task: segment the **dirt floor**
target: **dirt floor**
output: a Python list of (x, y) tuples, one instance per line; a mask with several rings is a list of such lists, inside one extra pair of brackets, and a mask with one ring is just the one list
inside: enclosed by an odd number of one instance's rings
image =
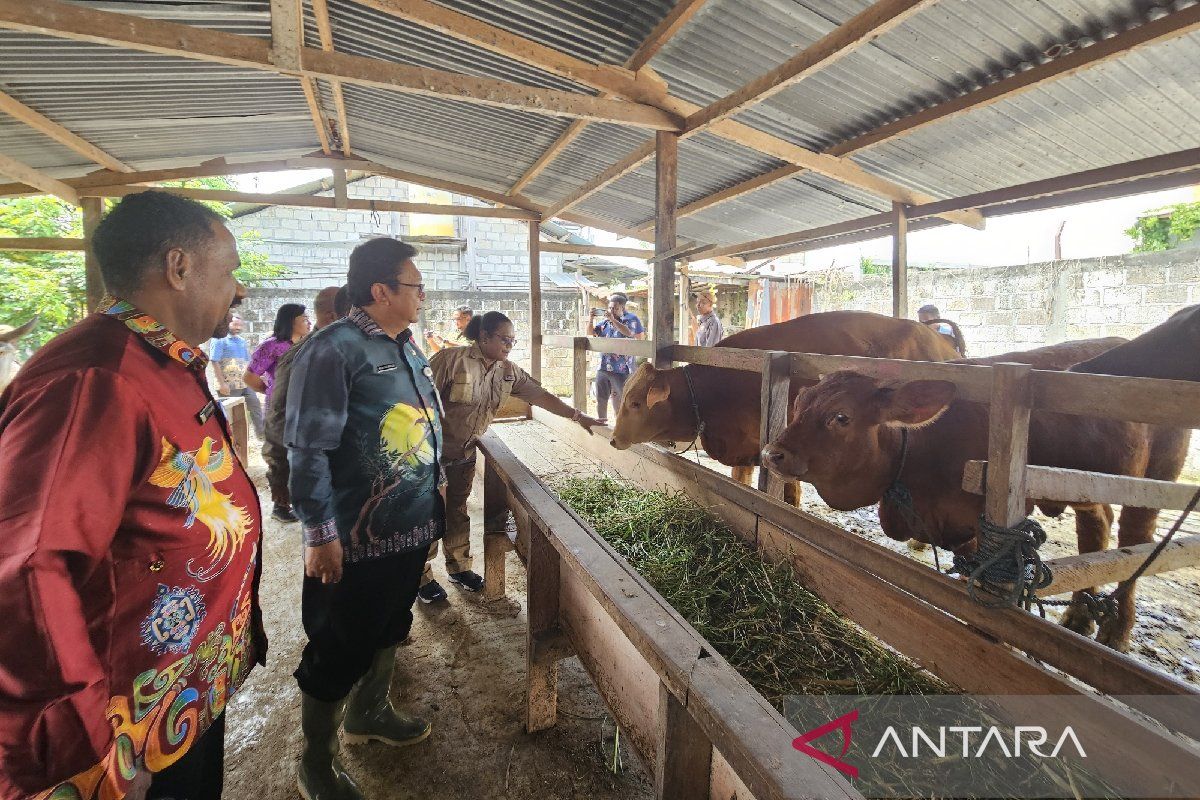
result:
[[(343, 748), (343, 761), (371, 799), (456, 800), (463, 798), (500, 798), (550, 800), (640, 800), (654, 793), (634, 753), (621, 741), (621, 772), (612, 773), (614, 725), (585, 671), (574, 658), (561, 665), (558, 727), (532, 736), (523, 731), (525, 656), (525, 573), (515, 554), (509, 554), (508, 598), (491, 604), (449, 585), (440, 559), (434, 570), (450, 594), (450, 602), (429, 606), (418, 602), (410, 642), (401, 649), (392, 693), (397, 705), (432, 720), (433, 736), (412, 748), (397, 749), (376, 743)], [(257, 668), (228, 708), (225, 797), (235, 800), (279, 800), (298, 797), (293, 773), (300, 749), (299, 696), (292, 674), (305, 641), (300, 616), (301, 546), (299, 527), (267, 519), (261, 599), (270, 647), (267, 667)], [(269, 509), (263, 462), (255, 452), (250, 466), (265, 508)], [(472, 504), (476, 554), (482, 554), (478, 481)]]

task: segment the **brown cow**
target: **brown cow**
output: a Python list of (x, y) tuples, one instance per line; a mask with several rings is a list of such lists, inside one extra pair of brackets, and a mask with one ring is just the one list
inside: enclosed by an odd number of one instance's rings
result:
[[(880, 503), (880, 521), (885, 534), (900, 540), (915, 538), (966, 554), (975, 550), (978, 521), (984, 506), (983, 498), (960, 488), (967, 460), (985, 460), (988, 452), (988, 406), (954, 399), (954, 383), (925, 379), (890, 385), (849, 370), (831, 374), (797, 397), (791, 423), (777, 441), (764, 449), (764, 463), (785, 477), (811, 482), (828, 505), (846, 511), (880, 502), (890, 485), (900, 481), (910, 491), (918, 525), (911, 528), (898, 508)], [(1169, 436), (1146, 425), (1036, 411), (1030, 421), (1029, 464), (1171, 480), (1179, 474), (1186, 451), (1187, 432), (1173, 431)], [(1080, 552), (1095, 551), (1106, 545), (1111, 519), (1107, 506), (1076, 505)], [(1104, 621), (1098, 639), (1104, 644), (1126, 651), (1135, 615), (1132, 586), (1120, 603), (1116, 618)], [(1125, 507), (1120, 514), (1119, 543), (1122, 547), (1150, 541), (1157, 511)], [(1081, 633), (1090, 633), (1090, 620), (1074, 606), (1062, 621)], [(1026, 354), (1044, 368), (1053, 362), (1052, 347)], [(1066, 359), (1079, 355), (1079, 343), (1068, 343)], [(1017, 353), (989, 359), (976, 359), (975, 363), (1021, 358)], [(907, 452), (901, 453), (906, 430)]]
[[(748, 483), (753, 466), (759, 464), (761, 376), (756, 373), (697, 364), (660, 370), (647, 363), (638, 368), (626, 384), (611, 443), (620, 450), (642, 442), (690, 442), (696, 439), (700, 422), (705, 423), (699, 442), (709, 456), (734, 469), (734, 478)], [(936, 361), (948, 360), (958, 355), (947, 339), (918, 322), (857, 311), (837, 311), (806, 315), (786, 322), (749, 329), (723, 339), (716, 347), (724, 347)], [(787, 495), (794, 503), (798, 496), (793, 486)]]
[(1161, 324), (1123, 345), (1070, 368), (1074, 372), (1195, 381), (1200, 381), (1200, 304), (1179, 310)]

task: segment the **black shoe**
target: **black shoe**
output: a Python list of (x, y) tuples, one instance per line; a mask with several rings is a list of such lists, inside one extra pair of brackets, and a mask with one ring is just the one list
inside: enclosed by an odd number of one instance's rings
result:
[(271, 517), (278, 521), (286, 523), (294, 523), (300, 521), (289, 506), (284, 506), (276, 504), (273, 509)]
[(448, 599), (448, 595), (441, 585), (435, 579), (420, 587), (418, 591), (418, 597), (421, 602), (428, 604), (440, 601), (444, 601)]
[(451, 582), (460, 586), (470, 592), (478, 592), (484, 587), (484, 581), (483, 577), (469, 570), (460, 572), (448, 574)]

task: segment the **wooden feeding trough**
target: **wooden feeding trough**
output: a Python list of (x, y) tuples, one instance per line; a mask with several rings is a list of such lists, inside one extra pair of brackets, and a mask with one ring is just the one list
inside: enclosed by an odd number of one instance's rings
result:
[[(1128, 775), (1198, 774), (1200, 749), (1175, 733), (1200, 740), (1200, 724), (1188, 713), (1166, 711), (1167, 704), (1138, 701), (1148, 695), (1194, 697), (1200, 689), (1018, 608), (986, 608), (971, 600), (961, 582), (782, 502), (770, 477), (761, 492), (655, 446), (638, 445), (621, 452), (610, 447), (606, 430), (591, 437), (560, 418), (535, 410), (534, 417), (562, 439), (641, 487), (680, 490), (708, 509), (768, 560), (790, 562), (799, 580), (844, 616), (964, 692), (985, 695), (1071, 695), (1087, 697), (1109, 732), (1110, 757), (1092, 763)], [(671, 736), (707, 736), (696, 752), (713, 748), (713, 758), (692, 760), (688, 785), (726, 786), (735, 774), (755, 796), (792, 796), (772, 764), (753, 755), (764, 749), (781, 759), (809, 797), (832, 776), (811, 764), (797, 765), (788, 745), (796, 733), (743, 681), (726, 676), (723, 685), (744, 695), (715, 718), (708, 684), (684, 683), (700, 673), (687, 666), (726, 667), (654, 592), (492, 436), (485, 437), (485, 518), (511, 508), (519, 526), (516, 546), (529, 563), (529, 724), (532, 731), (553, 722), (553, 659), (576, 653), (591, 673), (613, 712), (655, 772), (663, 796), (672, 796), (662, 784), (673, 772)], [(771, 439), (784, 424), (788, 382), (847, 367), (894, 379), (934, 378), (956, 382), (961, 397), (991, 405), (990, 463), (986, 488), (978, 463), (968, 468), (964, 486), (988, 494), (987, 515), (1007, 525), (1024, 516), (1025, 498), (1079, 499), (1180, 508), (1195, 489), (1163, 482), (1047, 470), (1026, 465), (1028, 415), (1032, 408), (1188, 427), (1200, 426), (1200, 386), (1190, 383), (1036, 371), (1024, 365), (971, 366), (804, 354), (667, 346), (672, 359), (763, 372), (763, 440)], [(1065, 558), (1070, 567), (1049, 591), (1060, 592), (1131, 573), (1144, 558), (1143, 548)], [(647, 342), (546, 337), (547, 345), (571, 347), (575, 355), (576, 403), (580, 404), (588, 350), (651, 355)], [(507, 534), (485, 535), (486, 593), (493, 598), (502, 594)], [(1158, 571), (1196, 564), (1197, 546), (1184, 538), (1156, 565)], [(680, 712), (692, 718), (679, 733)]]

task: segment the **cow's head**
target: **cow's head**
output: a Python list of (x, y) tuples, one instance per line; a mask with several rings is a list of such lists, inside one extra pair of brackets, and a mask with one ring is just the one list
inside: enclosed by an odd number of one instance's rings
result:
[(17, 343), (36, 326), (39, 318), (35, 317), (17, 328), (4, 325), (0, 325), (0, 389), (3, 389), (14, 376), (16, 369)]
[(611, 443), (613, 447), (624, 450), (637, 443), (689, 440), (695, 435), (695, 421), (690, 400), (686, 395), (687, 388), (679, 368), (659, 370), (649, 363), (643, 363), (629, 378), (624, 388), (621, 406), (617, 414)]
[(943, 381), (918, 380), (898, 385), (885, 385), (873, 378), (849, 370), (826, 375), (818, 384), (801, 391), (794, 402), (791, 422), (780, 436), (763, 450), (761, 463), (784, 478), (811, 483), (830, 506), (840, 510), (849, 510), (877, 503), (894, 477), (896, 466), (895, 430), (903, 426), (920, 426), (933, 421), (954, 398), (955, 384)]

